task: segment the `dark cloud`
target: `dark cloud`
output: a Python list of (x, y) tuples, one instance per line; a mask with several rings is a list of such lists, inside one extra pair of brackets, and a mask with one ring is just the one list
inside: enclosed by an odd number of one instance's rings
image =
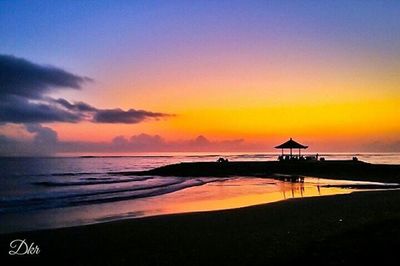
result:
[(85, 112), (94, 112), (98, 110), (98, 109), (86, 103), (82, 102), (77, 102), (73, 103), (73, 104), (66, 100), (61, 98), (57, 99), (48, 99), (55, 103), (59, 104), (65, 108), (69, 110)]
[(166, 117), (170, 115), (162, 113), (158, 113), (141, 110), (129, 109), (128, 111), (124, 111), (120, 109), (105, 109), (103, 110), (98, 110), (93, 117), (93, 122), (100, 123), (125, 123), (129, 124), (138, 123), (150, 118), (156, 119)]
[(27, 124), (26, 127), (27, 131), (34, 134), (33, 142), (37, 144), (42, 144), (47, 146), (52, 144), (56, 144), (58, 141), (58, 136), (57, 132), (52, 129), (47, 127), (43, 127), (42, 125), (38, 124)]
[(0, 55), (0, 123), (37, 123), (60, 122), (67, 122), (72, 123), (82, 121), (83, 115), (78, 112), (73, 112), (67, 108), (60, 108), (61, 105), (54, 102), (50, 98), (44, 96), (48, 93), (52, 90), (63, 89), (79, 89), (86, 82), (92, 80), (86, 77), (76, 75), (56, 67), (39, 65), (28, 61), (24, 59), (8, 55)]
[(0, 123), (39, 123), (62, 122), (74, 123), (82, 121), (89, 121), (97, 123), (118, 123), (135, 124), (150, 119), (157, 119), (170, 116), (170, 115), (162, 113), (131, 109), (127, 111), (118, 108), (112, 109), (100, 109), (81, 101), (74, 102), (72, 103), (65, 99), (54, 99), (45, 95), (51, 91), (62, 89), (80, 89), (83, 84), (91, 80), (90, 78), (73, 74), (62, 69), (51, 66), (46, 66), (33, 63), (24, 59), (8, 55), (0, 55)]
[(50, 104), (47, 102), (38, 101), (40, 102), (31, 102), (33, 101), (22, 97), (14, 96), (9, 96), (3, 98), (0, 102), (0, 122), (7, 123), (36, 123), (61, 122), (67, 122), (72, 123), (80, 121), (82, 119), (82, 115), (78, 113), (71, 112)]
[(3, 135), (0, 135), (0, 156), (21, 156), (30, 155), (28, 154), (30, 153), (25, 150), (24, 149), (24, 145), (22, 145), (22, 142), (19, 142), (13, 139)]
[(7, 95), (15, 95), (35, 99), (40, 98), (47, 92), (60, 88), (64, 88), (77, 89), (81, 88), (82, 84), (91, 80), (90, 78), (76, 75), (68, 72), (62, 69), (51, 66), (46, 66), (33, 63), (24, 59), (8, 55), (0, 55), (0, 96)]
[(83, 119), (86, 118), (86, 119), (96, 123), (120, 123), (133, 124), (141, 122), (148, 119), (156, 119), (171, 116), (163, 113), (150, 112), (148, 111), (131, 109), (127, 111), (118, 108), (114, 109), (99, 109), (92, 106), (86, 103), (82, 102), (77, 102), (71, 103), (65, 99), (59, 98), (61, 99), (50, 99), (55, 104), (57, 104), (69, 111), (74, 113), (79, 116)]
[(20, 140), (0, 135), (0, 156), (47, 156), (56, 154), (58, 150), (62, 144), (58, 139), (57, 132), (50, 128), (41, 126), (40, 124), (29, 124), (25, 125), (26, 132), (27, 131), (33, 134), (33, 139), (29, 141), (30, 140)]

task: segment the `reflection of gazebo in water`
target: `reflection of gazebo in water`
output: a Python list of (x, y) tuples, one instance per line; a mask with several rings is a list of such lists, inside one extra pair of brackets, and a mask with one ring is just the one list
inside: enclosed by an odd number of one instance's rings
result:
[[(309, 147), (304, 145), (303, 145), (291, 139), (282, 144), (275, 147), (277, 149), (281, 149), (282, 151), (282, 153), (280, 157), (279, 155), (279, 160), (300, 160), (305, 159), (301, 154), (301, 149), (305, 149)], [(293, 155), (293, 149), (298, 149), (298, 155)], [(289, 149), (290, 150), (290, 154), (285, 154), (284, 151), (285, 149)]]

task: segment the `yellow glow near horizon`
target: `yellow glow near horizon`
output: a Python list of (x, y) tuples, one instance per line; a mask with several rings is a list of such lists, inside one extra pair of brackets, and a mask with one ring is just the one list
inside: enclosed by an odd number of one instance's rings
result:
[(277, 60), (262, 64), (263, 60), (244, 61), (245, 58), (232, 58), (227, 55), (219, 61), (203, 62), (178, 62), (164, 69), (150, 65), (148, 76), (131, 77), (129, 65), (125, 71), (118, 74), (118, 80), (108, 80), (100, 97), (93, 97), (93, 90), (88, 89), (88, 101), (101, 108), (121, 107), (125, 110), (131, 108), (176, 114), (174, 117), (128, 125), (122, 124), (98, 124), (82, 123), (78, 125), (68, 124), (56, 124), (52, 126), (63, 140), (110, 141), (114, 136), (122, 135), (127, 137), (143, 133), (161, 136), (168, 140), (191, 139), (201, 134), (213, 140), (242, 139), (251, 143), (265, 143), (283, 139), (291, 136), (322, 143), (330, 141), (342, 143), (344, 147), (367, 142), (380, 141), (395, 141), (400, 132), (400, 95), (398, 88), (400, 81), (394, 70), (398, 65), (373, 67), (366, 58), (346, 62), (342, 59), (327, 58), (326, 62), (318, 58), (303, 57), (295, 64)]
[(399, 99), (363, 99), (365, 100), (330, 103), (324, 102), (309, 104), (305, 103), (273, 105), (242, 107), (233, 103), (229, 106), (225, 105), (219, 106), (194, 106), (183, 109), (176, 108), (178, 116), (153, 122), (146, 122), (135, 125), (103, 125), (87, 123), (80, 124), (78, 128), (71, 124), (59, 124), (54, 126), (59, 133), (61, 139), (71, 139), (78, 136), (75, 140), (103, 141), (110, 141), (114, 136), (123, 135), (129, 137), (140, 133), (157, 134), (169, 140), (186, 139), (202, 135), (212, 139), (222, 140), (227, 139), (244, 139), (249, 142), (263, 142), (271, 140), (278, 140), (290, 136), (294, 136), (313, 141), (324, 141), (333, 140), (350, 143), (356, 139), (360, 141), (371, 141), (375, 139), (395, 140), (400, 131), (398, 103), (400, 103)]

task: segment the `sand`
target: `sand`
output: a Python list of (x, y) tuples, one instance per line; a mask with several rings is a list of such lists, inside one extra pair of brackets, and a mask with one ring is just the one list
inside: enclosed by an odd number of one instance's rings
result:
[[(290, 265), (303, 263), (310, 265), (344, 265), (367, 262), (383, 265), (398, 257), (397, 251), (400, 244), (400, 191), (375, 191), (373, 192), (360, 192), (344, 195), (297, 199), (231, 210), (161, 216), (127, 220), (91, 225), (59, 229), (0, 235), (0, 245), (2, 265), (33, 265), (33, 263), (53, 263), (59, 265), (231, 265)], [(22, 256), (8, 256), (9, 242), (17, 238), (25, 239), (29, 242), (35, 242), (41, 249), (40, 255)]]

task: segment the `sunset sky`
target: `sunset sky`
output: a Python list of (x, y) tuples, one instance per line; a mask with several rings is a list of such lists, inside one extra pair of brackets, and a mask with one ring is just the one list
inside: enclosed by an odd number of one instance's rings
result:
[[(291, 137), (310, 146), (312, 151), (400, 151), (400, 1), (183, 1), (0, 1), (0, 146), (3, 150), (0, 155), (40, 152), (45, 145), (44, 152), (216, 151), (273, 151), (273, 147)], [(42, 114), (42, 110), (50, 110), (58, 115)], [(85, 103), (85, 109), (79, 107), (77, 103)]]

